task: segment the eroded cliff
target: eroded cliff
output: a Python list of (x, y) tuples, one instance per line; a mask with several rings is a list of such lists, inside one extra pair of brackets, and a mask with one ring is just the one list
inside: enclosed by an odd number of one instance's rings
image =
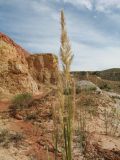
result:
[(48, 77), (50, 81), (50, 82), (54, 83), (55, 81), (55, 73), (57, 69), (57, 57), (52, 54), (31, 54), (18, 45), (12, 40), (8, 37), (2, 33), (0, 33), (0, 94), (14, 94), (24, 92), (30, 92), (34, 94), (35, 94), (39, 93), (40, 89), (40, 83), (44, 83), (45, 82)]

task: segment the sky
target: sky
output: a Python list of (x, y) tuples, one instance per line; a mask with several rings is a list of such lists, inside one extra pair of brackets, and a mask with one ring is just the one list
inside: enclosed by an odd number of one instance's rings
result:
[(28, 51), (32, 53), (53, 53), (59, 56), (60, 48), (60, 13), (61, 9), (64, 9), (68, 34), (71, 44), (74, 57), (72, 65), (70, 69), (74, 71), (93, 70), (101, 70), (111, 68), (120, 68), (120, 0), (0, 0), (0, 31), (11, 37), (15, 41)]

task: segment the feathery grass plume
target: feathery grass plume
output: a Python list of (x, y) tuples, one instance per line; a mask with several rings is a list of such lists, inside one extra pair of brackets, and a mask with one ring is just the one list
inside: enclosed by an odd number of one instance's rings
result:
[(58, 158), (58, 149), (61, 153), (62, 151), (62, 159), (65, 160), (72, 160), (72, 147), (73, 121), (74, 110), (75, 102), (75, 85), (74, 81), (71, 77), (70, 72), (70, 68), (72, 61), (73, 57), (70, 43), (67, 34), (65, 22), (64, 13), (65, 12), (61, 11), (61, 40), (60, 55), (62, 66), (62, 72), (58, 72), (56, 73), (57, 79), (57, 97), (58, 105), (55, 105), (53, 108), (53, 120), (54, 130), (53, 135), (55, 147), (55, 160), (59, 159)]
[[(65, 20), (64, 13), (62, 9), (61, 14), (61, 33), (62, 31), (61, 36), (61, 43), (60, 54), (63, 68), (63, 72), (66, 80), (66, 82), (70, 80), (70, 68), (72, 61), (73, 57), (70, 43), (69, 39), (67, 35)], [(66, 84), (67, 86), (67, 83)]]
[(64, 13), (62, 9), (61, 14), (61, 44), (60, 53), (61, 59), (63, 70), (63, 87), (67, 92), (68, 93), (64, 95), (64, 99), (63, 116), (63, 135), (65, 154), (65, 159), (68, 160), (72, 160), (72, 132), (73, 114), (73, 94), (72, 81), (70, 73), (70, 68), (72, 61), (73, 57), (70, 42), (67, 33), (66, 27)]

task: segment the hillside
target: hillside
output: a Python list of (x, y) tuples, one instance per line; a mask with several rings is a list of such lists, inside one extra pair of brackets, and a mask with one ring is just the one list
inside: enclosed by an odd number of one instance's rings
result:
[(84, 71), (70, 72), (79, 77), (83, 77), (87, 75), (87, 74), (91, 75), (95, 75), (101, 77), (103, 79), (114, 81), (120, 81), (120, 68), (113, 68), (109, 69), (100, 71)]
[(35, 94), (39, 93), (39, 90), (48, 78), (49, 76), (49, 81), (54, 83), (55, 81), (55, 73), (57, 69), (57, 57), (50, 53), (42, 54), (32, 54), (23, 49), (22, 47), (17, 44), (10, 38), (2, 33), (0, 33), (0, 95), (8, 95), (20, 93), (25, 92), (29, 92)]
[(115, 81), (120, 81), (120, 68), (114, 68), (110, 69), (101, 71), (98, 72), (94, 72), (94, 75), (96, 73), (97, 75), (104, 79)]
[(120, 69), (118, 68), (114, 68), (110, 69), (101, 71), (93, 71), (95, 72), (89, 71), (83, 71), (71, 72), (72, 75), (76, 77), (77, 80), (87, 80), (85, 79), (89, 80), (97, 85), (102, 89), (107, 90), (105, 91), (110, 91), (120, 93)]

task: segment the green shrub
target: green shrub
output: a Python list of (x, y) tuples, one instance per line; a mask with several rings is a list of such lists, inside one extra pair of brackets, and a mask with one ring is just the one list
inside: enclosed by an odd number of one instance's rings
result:
[(32, 96), (30, 93), (21, 93), (23, 94), (19, 94), (14, 97), (12, 101), (12, 103), (18, 107), (23, 108), (21, 107), (25, 107), (25, 108), (29, 106), (30, 102), (31, 102)]
[(22, 110), (30, 107), (30, 103), (32, 102), (32, 95), (29, 93), (21, 93), (23, 94), (19, 94), (14, 97), (11, 104), (9, 108), (10, 110), (10, 115), (14, 117), (16, 116), (17, 111), (21, 111)]

